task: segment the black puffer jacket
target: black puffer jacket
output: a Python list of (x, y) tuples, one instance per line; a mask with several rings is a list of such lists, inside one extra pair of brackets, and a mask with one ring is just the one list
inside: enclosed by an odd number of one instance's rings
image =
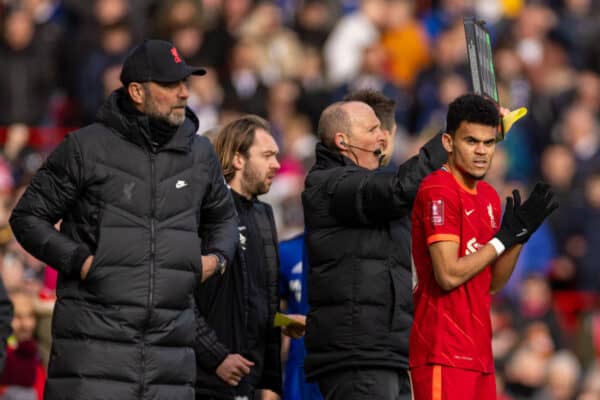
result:
[(318, 144), (316, 152), (317, 160), (307, 177), (302, 197), (307, 235), (307, 245), (310, 268), (308, 293), (310, 308), (307, 322), (305, 370), (309, 379), (313, 379), (324, 373), (351, 367), (408, 368), (408, 341), (413, 312), (412, 304), (411, 263), (404, 250), (411, 244), (400, 245), (392, 240), (389, 223), (409, 213), (420, 182), (428, 174), (442, 165), (447, 158), (441, 144), (441, 139), (438, 134), (416, 156), (400, 166), (396, 172), (370, 171), (357, 166), (349, 159)]
[[(196, 136), (197, 121), (191, 112), (171, 140), (158, 149), (151, 145), (148, 118), (142, 115), (123, 114), (123, 91), (117, 91), (108, 100), (99, 114), (99, 122), (70, 134), (40, 169), (12, 214), (11, 225), (18, 240), (32, 254), (58, 270), (57, 299), (53, 320), (53, 341), (45, 399), (133, 399), (193, 399), (195, 374), (194, 340), (196, 331), (193, 291), (201, 283), (201, 252), (219, 251), (231, 260), (237, 243), (236, 217), (231, 196), (224, 183), (216, 154), (207, 139)], [(85, 281), (79, 279), (81, 265), (89, 253), (94, 254), (94, 261)], [(52, 226), (62, 217), (60, 233)]]

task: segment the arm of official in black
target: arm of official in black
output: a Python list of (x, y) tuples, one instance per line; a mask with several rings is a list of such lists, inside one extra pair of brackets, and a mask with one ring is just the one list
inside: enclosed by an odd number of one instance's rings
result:
[(399, 166), (396, 172), (370, 171), (359, 168), (336, 177), (331, 183), (332, 203), (331, 211), (338, 219), (351, 223), (361, 223), (366, 224), (383, 222), (402, 217), (409, 213), (422, 179), (435, 170), (440, 168), (447, 160), (447, 154), (442, 146), (441, 137), (442, 133), (439, 133), (430, 140), (420, 149), (419, 153)]
[(87, 257), (91, 255), (90, 249), (84, 243), (78, 243), (55, 229), (55, 224), (66, 214), (82, 191), (85, 180), (83, 176), (82, 157), (76, 138), (71, 135), (65, 138), (34, 176), (31, 183), (19, 201), (12, 213), (10, 220), (11, 227), (16, 238), (25, 249), (35, 257), (66, 275), (79, 277), (82, 266)]
[(215, 371), (216, 369), (227, 356), (231, 352), (219, 341), (215, 332), (208, 324), (196, 305), (195, 309), (196, 321), (196, 336), (194, 349), (195, 351), (197, 364), (202, 368), (208, 371)]
[[(217, 253), (223, 256), (229, 262), (233, 259), (239, 236), (237, 230), (237, 217), (232, 197), (230, 192), (225, 184), (220, 165), (214, 149), (210, 146), (210, 154), (208, 170), (209, 187), (201, 208), (201, 225), (199, 229), (199, 235), (202, 239), (202, 254), (206, 255), (213, 253)], [(202, 276), (202, 281), (204, 281), (210, 276)]]
[[(231, 353), (229, 349), (220, 342), (215, 332), (209, 325), (204, 318), (198, 307), (196, 307), (195, 312), (197, 325), (195, 345), (194, 347), (197, 365), (201, 368), (214, 374), (230, 386), (237, 386), (242, 378), (250, 373), (254, 363), (239, 354)], [(196, 291), (203, 289), (196, 288)]]

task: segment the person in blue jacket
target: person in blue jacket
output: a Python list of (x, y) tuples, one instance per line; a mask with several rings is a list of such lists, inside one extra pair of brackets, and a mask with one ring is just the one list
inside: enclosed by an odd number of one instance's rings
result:
[[(279, 243), (280, 255), (280, 293), (282, 304), (282, 310), (289, 314), (307, 315), (308, 311), (307, 286), (307, 278), (309, 265), (304, 244), (304, 233)], [(304, 370), (304, 358), (306, 353), (303, 336), (297, 339), (290, 338), (289, 348), (285, 368), (283, 395), (283, 400), (322, 400), (318, 385), (314, 383), (308, 384), (305, 379)]]

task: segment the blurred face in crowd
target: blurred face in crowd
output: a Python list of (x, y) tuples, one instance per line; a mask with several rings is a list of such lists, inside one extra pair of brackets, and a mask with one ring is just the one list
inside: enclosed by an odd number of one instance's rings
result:
[(33, 38), (34, 32), (34, 23), (30, 16), (24, 10), (19, 10), (11, 13), (5, 22), (4, 35), (5, 42), (14, 50), (22, 50), (30, 44)]
[(18, 293), (11, 297), (14, 308), (14, 316), (12, 322), (12, 327), (14, 335), (18, 342), (23, 342), (32, 339), (36, 325), (36, 320), (34, 310), (34, 306), (32, 298), (22, 293)]
[(189, 95), (189, 91), (187, 85), (187, 81), (183, 80), (172, 83), (165, 83), (149, 82), (142, 84), (143, 95), (141, 111), (150, 116), (164, 121), (173, 126), (178, 126), (182, 124), (185, 119), (185, 109)]
[(273, 137), (268, 132), (260, 128), (256, 130), (253, 144), (249, 148), (247, 157), (239, 156), (241, 167), (238, 174), (241, 174), (241, 194), (245, 196), (250, 197), (263, 194), (268, 192), (275, 176), (280, 167), (277, 157), (279, 153), (279, 149)]
[(496, 127), (463, 121), (453, 135), (445, 133), (442, 139), (444, 147), (449, 154), (449, 164), (451, 168), (459, 174), (463, 184), (468, 187), (474, 186), (477, 181), (483, 179), (490, 168), (495, 149), (496, 141)]

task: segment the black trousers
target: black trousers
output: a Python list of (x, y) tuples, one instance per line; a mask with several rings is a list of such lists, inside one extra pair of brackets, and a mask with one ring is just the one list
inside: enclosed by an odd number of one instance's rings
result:
[(320, 390), (325, 400), (411, 400), (411, 394), (410, 381), (407, 370), (372, 368), (363, 367), (365, 368), (355, 368), (342, 370), (323, 375), (317, 378)]

